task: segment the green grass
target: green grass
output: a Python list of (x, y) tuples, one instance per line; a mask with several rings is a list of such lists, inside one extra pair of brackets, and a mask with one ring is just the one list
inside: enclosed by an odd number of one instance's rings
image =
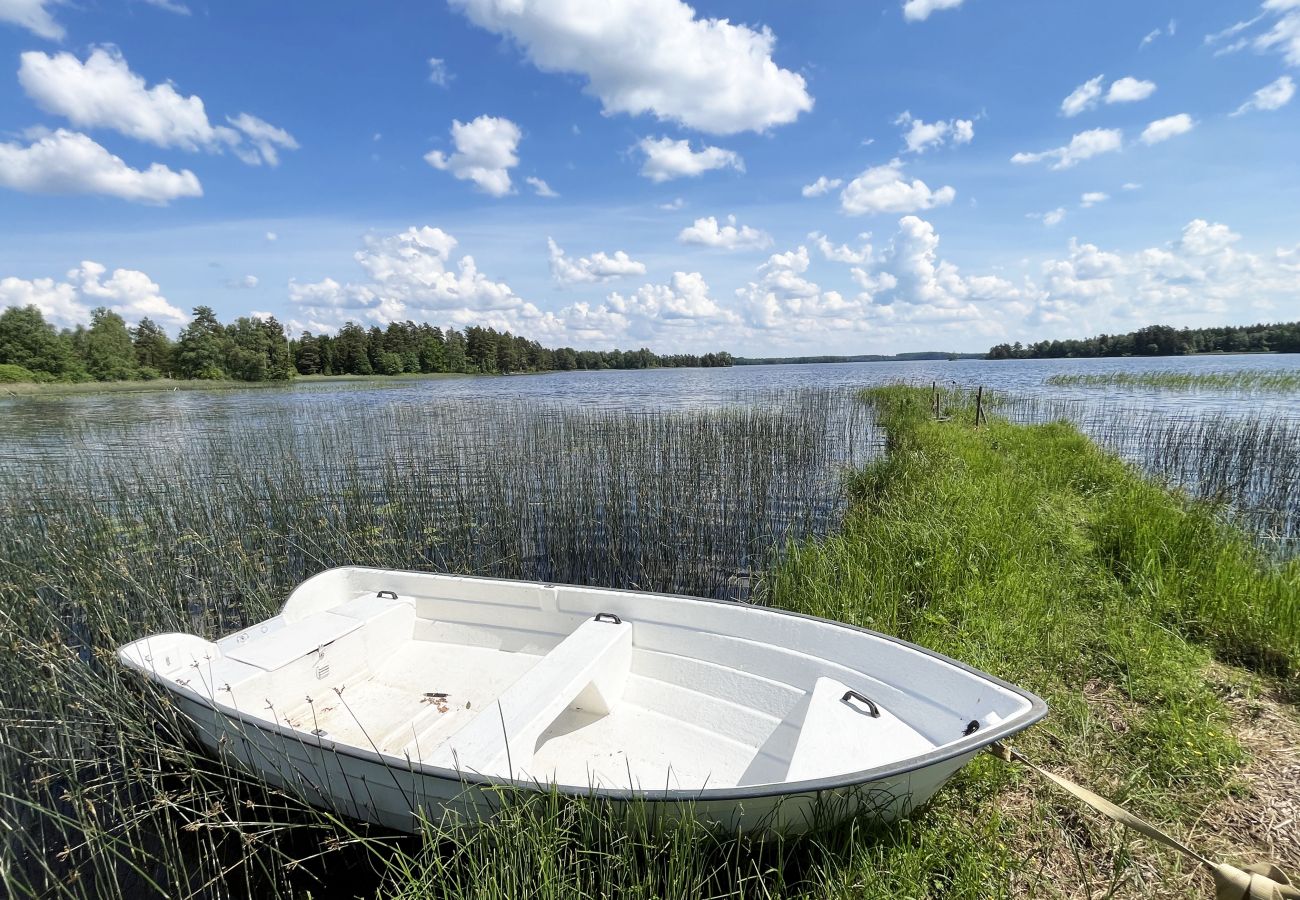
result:
[(1045, 379), (1048, 384), (1057, 386), (1112, 387), (1141, 388), (1186, 391), (1204, 391), (1290, 393), (1300, 392), (1300, 371), (1264, 371), (1232, 370), (1217, 372), (1183, 373), (1171, 372), (1113, 372), (1094, 374), (1054, 374)]
[[(322, 814), (192, 751), (173, 708), (118, 669), (111, 648), (145, 632), (180, 629), (215, 635), (269, 615), (288, 588), (315, 569), (347, 562), (402, 568), (434, 568), (698, 592), (727, 589), (726, 574), (738, 566), (769, 567), (758, 587), (763, 601), (863, 625), (925, 644), (1039, 692), (1052, 706), (1051, 718), (1015, 742), (1031, 756), (1195, 840), (1198, 821), (1242, 789), (1236, 774), (1244, 758), (1211, 663), (1248, 666), (1247, 685), (1296, 685), (1299, 568), (1264, 558), (1247, 537), (1222, 523), (1218, 510), (1151, 485), (1067, 424), (971, 426), (967, 396), (945, 399), (951, 421), (930, 421), (927, 390), (883, 388), (864, 395), (886, 431), (889, 455), (847, 475), (851, 505), (839, 532), (817, 538), (809, 505), (827, 502), (822, 474), (837, 457), (845, 410), (816, 395), (721, 412), (638, 415), (514, 407), (422, 408), (405, 418), (365, 412), (301, 434), (262, 422), (198, 453), (139, 458), (133, 471), (81, 460), (0, 478), (0, 882), (11, 896), (202, 895), (206, 896), (565, 897), (1046, 897), (1156, 886), (1161, 896), (1199, 896), (1204, 888), (1185, 861), (1135, 842), (990, 756), (977, 759), (922, 812), (887, 828), (849, 822), (802, 839), (764, 842), (644, 821), (613, 821), (601, 804), (543, 795), (505, 797), (505, 813), (484, 830), (447, 829), (400, 840)], [(770, 525), (778, 509), (804, 525)], [(1227, 854), (1254, 858), (1255, 849), (1233, 843)], [(769, 564), (771, 546), (790, 540), (785, 553)]]

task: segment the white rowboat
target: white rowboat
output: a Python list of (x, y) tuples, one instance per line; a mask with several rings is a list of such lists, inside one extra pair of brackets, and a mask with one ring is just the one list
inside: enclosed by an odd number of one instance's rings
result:
[(120, 648), (119, 659), (171, 693), (206, 748), (319, 807), (402, 831), (419, 831), (421, 821), (483, 821), (499, 805), (499, 786), (599, 795), (614, 804), (648, 804), (672, 817), (684, 811), (732, 830), (803, 831), (834, 818), (865, 813), (892, 820), (923, 803), (979, 750), (1042, 719), (1047, 706), (1033, 694), (921, 647), (841, 623), (748, 604), (639, 592), (351, 567), (324, 571), (292, 592), (279, 615), (213, 643), (183, 632), (146, 637)]

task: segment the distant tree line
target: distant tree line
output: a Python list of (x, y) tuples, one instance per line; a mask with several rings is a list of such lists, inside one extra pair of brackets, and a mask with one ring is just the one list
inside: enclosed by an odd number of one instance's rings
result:
[(737, 357), (734, 361), (734, 365), (772, 365), (876, 362), (921, 361), (970, 359), (986, 357), (984, 353), (960, 353), (944, 351), (916, 351), (889, 355), (869, 354), (846, 356), (827, 355), (817, 356), (776, 357), (753, 358)]
[(546, 348), (536, 341), (490, 328), (470, 326), (461, 331), (406, 321), (367, 329), (349, 321), (335, 335), (316, 335), (306, 332), (289, 344), (296, 371), (304, 375), (394, 375), (408, 373), (495, 373), (684, 367), (729, 367), (735, 362), (729, 353), (655, 355), (650, 349), (601, 351)]
[(1190, 329), (1159, 325), (1149, 326), (1130, 333), (1115, 335), (1102, 334), (1092, 338), (1043, 341), (1024, 346), (1019, 342), (999, 344), (991, 348), (986, 357), (990, 359), (1085, 358), (1092, 357), (1163, 356), (1218, 352), (1300, 352), (1300, 322)]
[(335, 336), (305, 333), (291, 341), (275, 317), (241, 317), (223, 326), (209, 306), (195, 307), (191, 321), (173, 342), (156, 322), (146, 317), (130, 328), (119, 314), (102, 307), (92, 311), (90, 324), (59, 330), (34, 306), (6, 308), (0, 315), (0, 381), (109, 381), (166, 378), (250, 381), (282, 381), (301, 375), (395, 375), (405, 373), (505, 373), (561, 370), (731, 366), (734, 361), (729, 353), (657, 355), (649, 350), (578, 351), (571, 348), (548, 349), (529, 339), (472, 325), (461, 331), (407, 322), (366, 329), (356, 323), (345, 324)]

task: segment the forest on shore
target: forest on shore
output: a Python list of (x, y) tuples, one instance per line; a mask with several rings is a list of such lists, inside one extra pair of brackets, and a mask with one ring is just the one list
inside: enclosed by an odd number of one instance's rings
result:
[(1300, 352), (1300, 322), (1178, 329), (1165, 325), (1152, 325), (1129, 333), (1114, 335), (1102, 334), (1087, 339), (1045, 340), (1028, 345), (1003, 343), (991, 347), (987, 359), (1031, 359), (1185, 355), (1205, 353), (1282, 352)]
[(223, 325), (209, 306), (195, 307), (192, 320), (173, 341), (159, 324), (146, 317), (130, 328), (119, 314), (102, 307), (92, 311), (90, 324), (59, 330), (35, 306), (9, 307), (0, 314), (0, 383), (150, 380), (161, 378), (257, 382), (289, 380), (297, 375), (504, 374), (523, 372), (681, 367), (724, 367), (734, 364), (729, 352), (659, 355), (647, 349), (603, 351), (547, 348), (527, 338), (478, 326), (446, 330), (424, 323), (405, 322), (367, 328), (349, 321), (334, 335), (304, 333), (292, 339), (274, 317), (242, 317)]

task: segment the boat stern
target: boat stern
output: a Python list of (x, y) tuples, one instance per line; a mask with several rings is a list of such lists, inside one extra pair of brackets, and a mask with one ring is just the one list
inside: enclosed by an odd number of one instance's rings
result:
[(142, 638), (124, 645), (117, 650), (117, 657), (122, 664), (154, 680), (174, 682), (182, 678), (187, 671), (221, 656), (218, 645), (191, 634), (183, 633), (163, 633)]

